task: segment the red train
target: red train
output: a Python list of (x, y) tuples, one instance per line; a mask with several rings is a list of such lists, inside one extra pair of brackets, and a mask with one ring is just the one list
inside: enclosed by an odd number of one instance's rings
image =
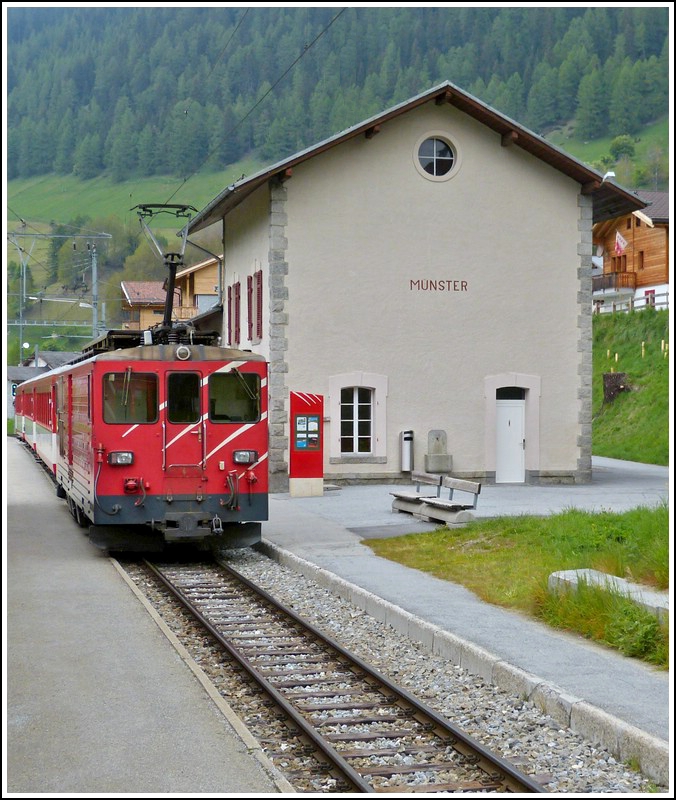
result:
[(20, 384), (15, 395), (16, 434), (28, 445), (54, 478), (58, 496), (65, 498), (78, 525), (89, 528), (91, 542), (105, 550), (158, 551), (173, 543), (246, 547), (261, 540), (261, 523), (268, 519), (268, 452), (267, 365), (264, 358), (250, 352), (220, 347), (217, 335), (190, 330), (172, 331), (162, 344), (155, 343), (150, 332), (110, 331), (87, 347), (79, 360)]

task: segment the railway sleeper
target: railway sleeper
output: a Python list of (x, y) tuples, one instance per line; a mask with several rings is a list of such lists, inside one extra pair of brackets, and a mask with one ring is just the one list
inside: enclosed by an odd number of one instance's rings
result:
[[(467, 792), (496, 792), (503, 788), (502, 783), (492, 784), (488, 784), (477, 781), (470, 781), (468, 782), (461, 782), (417, 784), (416, 785), (406, 784), (405, 787), (406, 793), (431, 793), (450, 792), (454, 793)], [(380, 786), (373, 788), (376, 793), (401, 793), (403, 788), (400, 784), (393, 786)]]
[[(390, 777), (396, 775), (403, 775), (420, 772), (421, 773), (429, 772), (448, 771), (455, 769), (455, 765), (449, 762), (441, 763), (424, 763), (382, 765), (371, 767), (360, 767), (356, 769), (360, 774), (364, 775), (384, 777), (385, 776)], [(494, 783), (499, 786), (499, 780)], [(494, 781), (490, 781), (491, 785)]]

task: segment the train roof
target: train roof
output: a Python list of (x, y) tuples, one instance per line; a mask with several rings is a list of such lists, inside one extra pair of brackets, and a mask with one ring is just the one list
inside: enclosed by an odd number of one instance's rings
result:
[[(140, 344), (139, 339), (139, 332), (124, 331), (125, 334), (133, 334), (133, 336), (111, 337), (109, 332), (101, 338), (99, 349), (89, 347), (84, 349), (80, 358), (52, 369), (42, 368), (30, 368), (30, 376), (26, 376), (20, 385), (26, 388), (38, 379), (67, 372), (75, 367), (79, 367), (88, 362), (111, 361), (135, 362), (140, 361), (161, 361), (168, 362), (173, 360), (171, 354), (177, 346), (185, 346), (178, 343), (158, 344)], [(195, 357), (183, 362), (189, 364), (218, 361), (265, 362), (267, 358), (251, 351), (219, 346), (199, 341), (193, 341), (191, 345), (200, 348)], [(103, 340), (120, 345), (113, 350), (104, 346)]]
[[(110, 330), (88, 343), (82, 350), (82, 359), (105, 352), (136, 347), (144, 343), (143, 337), (144, 331), (123, 329), (119, 330)], [(199, 331), (192, 329), (189, 335), (189, 344), (217, 346), (221, 335), (214, 331)]]

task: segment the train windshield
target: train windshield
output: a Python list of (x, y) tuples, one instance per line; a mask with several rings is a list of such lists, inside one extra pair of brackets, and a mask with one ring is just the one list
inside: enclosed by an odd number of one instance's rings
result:
[(158, 420), (158, 380), (156, 375), (147, 373), (135, 373), (129, 368), (123, 372), (113, 372), (103, 375), (103, 415), (105, 423), (152, 423)]
[(260, 376), (252, 373), (241, 373), (237, 368), (225, 373), (215, 373), (209, 377), (209, 419), (214, 422), (257, 422), (260, 416)]
[(194, 423), (199, 421), (201, 416), (200, 409), (200, 374), (192, 372), (176, 372), (168, 375), (167, 413), (169, 422), (174, 423)]

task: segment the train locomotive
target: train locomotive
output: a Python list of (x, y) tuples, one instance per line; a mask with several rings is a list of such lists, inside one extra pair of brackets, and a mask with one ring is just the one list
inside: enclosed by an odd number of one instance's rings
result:
[(83, 351), (83, 359), (19, 384), (15, 399), (16, 432), (48, 470), (78, 525), (89, 528), (90, 539), (98, 548), (114, 550), (160, 550), (172, 542), (245, 547), (261, 540), (261, 525), (268, 513), (267, 363), (261, 355), (216, 346), (217, 335), (190, 333), (169, 343), (129, 345), (140, 332), (110, 331)]
[(251, 546), (261, 540), (262, 523), (268, 519), (268, 406), (267, 361), (259, 354), (220, 346), (220, 335), (174, 321), (172, 305), (177, 267), (181, 266), (188, 232), (184, 227), (181, 253), (164, 253), (143, 218), (165, 212), (189, 218), (192, 206), (146, 205), (136, 207), (143, 226), (169, 270), (163, 323), (144, 331), (112, 330), (89, 343), (75, 361), (18, 385), (15, 400), (15, 431), (55, 480), (57, 495), (66, 499), (71, 514), (81, 527), (88, 527), (91, 542), (102, 550), (156, 552), (178, 544), (196, 544), (202, 549)]

